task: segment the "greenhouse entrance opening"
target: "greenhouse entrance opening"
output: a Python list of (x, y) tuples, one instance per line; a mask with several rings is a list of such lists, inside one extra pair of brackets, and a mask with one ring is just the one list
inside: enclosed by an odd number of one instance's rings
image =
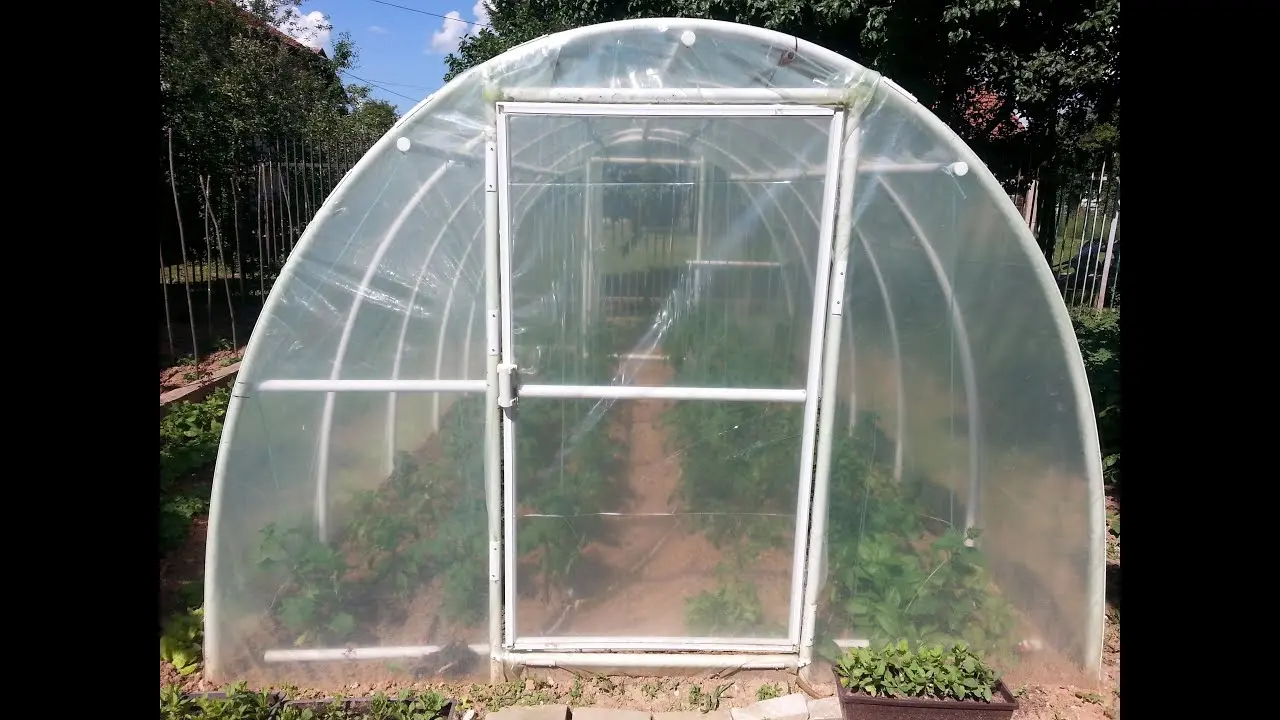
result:
[[(800, 648), (824, 331), (828, 314), (836, 197), (845, 115), (830, 107), (788, 105), (615, 104), (499, 102), (496, 126), (501, 357), (498, 373), (502, 428), (504, 647), (515, 654), (602, 651), (794, 653)], [(765, 167), (786, 168), (785, 175), (760, 171)]]

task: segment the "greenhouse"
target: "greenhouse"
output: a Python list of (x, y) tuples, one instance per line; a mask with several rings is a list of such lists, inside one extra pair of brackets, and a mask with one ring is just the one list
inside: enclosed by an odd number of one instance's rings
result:
[(207, 551), (205, 658), (210, 677), (359, 678), (371, 673), (486, 678), (524, 667), (813, 669), (851, 644), (960, 641), (1014, 664), (1026, 648), (1073, 668), (1097, 671), (1103, 638), (1104, 499), (1095, 422), (1080, 352), (1050, 270), (1006, 192), (961, 139), (894, 82), (818, 46), (768, 30), (713, 21), (674, 19), (613, 22), (543, 37), (472, 69), (408, 112), (345, 177), (310, 224), (266, 301), (234, 388), (216, 468)]

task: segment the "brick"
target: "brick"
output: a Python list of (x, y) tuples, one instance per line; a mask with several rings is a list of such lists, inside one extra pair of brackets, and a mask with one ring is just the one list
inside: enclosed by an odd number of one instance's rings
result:
[(755, 703), (745, 708), (735, 708), (730, 711), (732, 720), (808, 720), (809, 716), (808, 711), (807, 696), (800, 693), (788, 695)]
[(571, 708), (570, 713), (571, 720), (651, 720), (651, 713), (643, 711), (631, 710), (588, 707), (581, 708)]
[(564, 705), (545, 705), (543, 706), (523, 706), (509, 707), (487, 715), (486, 719), (497, 720), (568, 720), (568, 707)]

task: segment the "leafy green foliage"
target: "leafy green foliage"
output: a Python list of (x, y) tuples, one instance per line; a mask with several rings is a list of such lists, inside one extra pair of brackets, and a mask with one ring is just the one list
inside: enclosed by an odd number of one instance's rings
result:
[[(746, 541), (773, 547), (784, 541), (785, 527), (759, 518), (759, 513), (793, 513), (799, 460), (798, 450), (803, 407), (793, 404), (763, 405), (759, 403), (719, 402), (676, 402), (666, 414), (672, 453), (680, 453), (682, 465), (681, 491), (686, 509), (695, 512), (714, 512), (699, 519), (711, 540), (721, 546), (736, 546)], [(759, 327), (749, 331), (731, 322), (708, 331), (703, 313), (691, 313), (672, 327), (664, 344), (676, 373), (676, 383), (691, 386), (776, 387), (791, 385), (786, 373), (792, 368), (790, 343), (776, 341), (785, 329), (778, 322), (773, 333), (760, 331)]]
[(167, 622), (160, 639), (160, 659), (171, 663), (180, 675), (186, 676), (198, 671), (202, 658), (203, 620), (203, 609), (198, 607), (174, 616)]
[(340, 74), (357, 66), (358, 51), (348, 34), (339, 34), (330, 53), (315, 52), (274, 29), (273, 25), (296, 33), (296, 12), (302, 0), (250, 0), (242, 10), (233, 0), (162, 0), (160, 7), (160, 59), (161, 127), (173, 127), (178, 165), (200, 174), (256, 162), (262, 139), (307, 136), (331, 144), (350, 143), (353, 138), (366, 143), (386, 131), (395, 118), (387, 103), (369, 100), (369, 87), (343, 84)]
[(178, 688), (170, 686), (160, 689), (160, 720), (192, 720), (196, 718), (212, 720), (265, 720), (273, 715), (274, 699), (267, 691), (250, 691), (245, 682), (226, 688), (225, 697), (185, 697)]
[(228, 389), (220, 388), (200, 403), (183, 402), (174, 404), (160, 423), (159, 534), (160, 556), (178, 547), (187, 537), (193, 519), (208, 510), (208, 483), (183, 483), (191, 476), (212, 466), (215, 461), (230, 395)]
[(755, 632), (765, 636), (775, 629), (767, 627), (763, 607), (758, 597), (755, 586), (734, 575), (728, 575), (715, 591), (704, 591), (686, 600), (686, 625), (689, 631), (695, 635), (718, 637)]
[(835, 669), (841, 683), (852, 691), (878, 697), (920, 697), (991, 702), (998, 679), (998, 675), (963, 643), (945, 649), (940, 644), (912, 651), (906, 639), (893, 644), (887, 644), (879, 651), (863, 648), (851, 648), (838, 662)]
[[(872, 430), (839, 442), (833, 459), (829, 529), (830, 575), (827, 623), (837, 627), (856, 628), (876, 643), (904, 638), (914, 644), (963, 641), (986, 652), (1005, 652), (1013, 621), (1010, 605), (994, 591), (983, 553), (972, 542), (980, 533), (975, 529), (966, 534), (944, 523), (940, 532), (926, 526), (923, 505), (919, 497), (924, 488), (894, 479), (874, 457), (874, 448), (890, 446), (888, 439), (871, 437)], [(874, 418), (866, 414), (858, 427), (875, 428)]]
[(429, 720), (438, 717), (448, 703), (447, 697), (430, 690), (419, 693), (405, 691), (394, 697), (376, 693), (360, 704), (337, 700), (317, 707), (310, 703), (287, 704), (277, 706), (284, 701), (264, 691), (250, 691), (244, 682), (225, 689), (225, 697), (185, 697), (177, 687), (169, 686), (160, 690), (160, 720), (222, 719), (227, 720), (370, 720)]
[(1120, 435), (1121, 417), (1120, 346), (1120, 314), (1118, 310), (1096, 310), (1085, 308), (1071, 309), (1072, 321), (1084, 360), (1093, 400), (1104, 467), (1104, 479), (1108, 487), (1120, 489)]
[[(568, 5), (547, 0), (490, 0), (491, 27), (463, 40), (457, 53), (447, 58), (448, 79), (517, 45), (551, 32), (618, 19), (649, 17), (696, 17), (731, 21), (779, 30), (832, 49), (896, 80), (958, 132), (999, 175), (1010, 175), (1024, 166), (1029, 153), (1041, 166), (1069, 174), (1096, 168), (1102, 158), (1119, 151), (1119, 0), (1094, 0), (1074, 5), (1041, 0), (878, 0), (801, 2), (797, 0), (698, 0), (598, 1)], [(1011, 116), (1016, 110), (1031, 122), (1025, 131), (1016, 133)], [(994, 99), (996, 107), (985, 111), (977, 109), (980, 94)]]
[(226, 388), (218, 388), (205, 401), (197, 403), (181, 402), (171, 406), (168, 413), (160, 422), (160, 487), (162, 493), (170, 489), (175, 481), (211, 465), (215, 458), (222, 431), (222, 421), (228, 405), (230, 394)]

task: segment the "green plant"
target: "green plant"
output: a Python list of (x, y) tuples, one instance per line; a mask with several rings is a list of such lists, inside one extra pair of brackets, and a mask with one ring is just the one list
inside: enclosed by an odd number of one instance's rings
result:
[(704, 691), (701, 686), (695, 684), (690, 686), (687, 698), (687, 703), (693, 709), (705, 713), (713, 712), (719, 708), (722, 697), (727, 690), (732, 687), (731, 683), (716, 686), (711, 692)]
[(877, 433), (874, 416), (866, 415), (857, 423), (861, 434), (842, 439), (833, 458), (829, 533), (830, 563), (826, 623), (833, 627), (856, 628), (877, 644), (903, 638), (914, 644), (965, 642), (985, 653), (1002, 653), (1008, 649), (1008, 636), (1013, 626), (1012, 609), (995, 590), (983, 554), (976, 544), (980, 530), (961, 531), (942, 519), (930, 520), (922, 499), (925, 489), (921, 484), (895, 479), (877, 459), (876, 449), (893, 446)]
[(721, 583), (714, 591), (704, 591), (686, 600), (685, 611), (686, 626), (692, 634), (704, 636), (728, 636), (758, 634), (768, 634), (770, 630), (764, 616), (764, 611), (754, 585), (741, 579), (739, 574), (726, 572), (726, 567), (720, 567)]
[(203, 608), (197, 607), (172, 617), (165, 625), (160, 640), (160, 659), (171, 663), (181, 676), (191, 675), (199, 669), (202, 658), (203, 620)]
[(913, 651), (906, 639), (886, 645), (878, 651), (867, 648), (851, 648), (840, 660), (836, 667), (836, 673), (843, 687), (875, 697), (925, 697), (942, 699), (991, 701), (999, 678), (996, 672), (988, 666), (963, 643), (945, 649), (940, 644)]
[(756, 698), (759, 702), (780, 697), (783, 693), (783, 688), (775, 683), (770, 683), (763, 685), (757, 689)]
[(173, 404), (160, 422), (160, 487), (162, 494), (172, 487), (175, 481), (212, 464), (215, 459), (222, 431), (222, 423), (229, 402), (230, 394), (226, 388), (218, 388), (200, 403), (182, 402)]
[(1092, 396), (1104, 466), (1104, 481), (1108, 487), (1120, 488), (1120, 437), (1121, 415), (1120, 342), (1121, 327), (1119, 310), (1097, 310), (1086, 308), (1073, 308), (1070, 313), (1075, 333), (1083, 358)]
[(250, 691), (245, 682), (226, 688), (226, 698), (207, 698), (203, 697), (185, 698), (178, 688), (170, 686), (160, 690), (160, 720), (191, 720), (195, 718), (206, 718), (210, 720), (267, 720), (272, 717), (272, 696), (266, 691)]

